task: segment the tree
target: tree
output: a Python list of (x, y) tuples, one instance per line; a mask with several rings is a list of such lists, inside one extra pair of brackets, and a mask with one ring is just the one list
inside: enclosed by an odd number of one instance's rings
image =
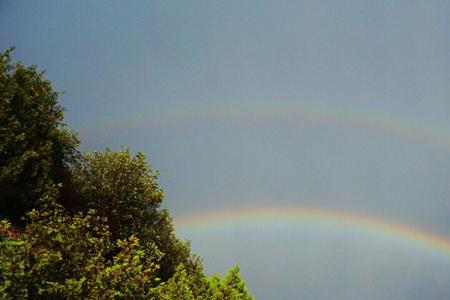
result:
[(242, 280), (239, 273), (239, 266), (236, 266), (228, 271), (226, 275), (222, 278), (216, 274), (210, 278), (206, 277), (200, 269), (193, 272), (187, 272), (184, 266), (180, 265), (177, 269), (175, 274), (168, 281), (163, 283), (156, 288), (153, 293), (156, 299), (163, 300), (179, 299), (186, 300), (255, 300), (248, 291), (245, 281)]
[(156, 275), (160, 255), (155, 246), (152, 251), (143, 251), (137, 238), (133, 236), (117, 242), (118, 252), (113, 258), (108, 259), (106, 255), (112, 245), (109, 231), (104, 219), (96, 215), (94, 211), (90, 211), (86, 214), (68, 215), (62, 206), (56, 203), (57, 195), (57, 189), (53, 188), (42, 200), (42, 207), (27, 214), (28, 221), (22, 232), (15, 234), (10, 234), (13, 230), (9, 222), (3, 220), (0, 224), (0, 299), (111, 299), (115, 298), (130, 299), (144, 299), (150, 295), (151, 290), (158, 282)]
[(117, 241), (118, 253), (109, 258), (108, 253), (112, 245), (111, 235), (108, 230), (105, 219), (99, 216), (92, 210), (85, 214), (81, 213), (72, 216), (68, 215), (62, 206), (56, 202), (58, 192), (56, 188), (51, 188), (41, 201), (41, 207), (27, 214), (28, 221), (22, 232), (15, 232), (7, 220), (0, 221), (0, 299), (144, 299), (167, 300), (175, 299), (194, 300), (254, 300), (248, 292), (245, 282), (240, 278), (238, 265), (222, 278), (215, 274), (210, 280), (199, 266), (190, 269), (180, 264), (171, 278), (163, 283), (157, 275), (162, 255), (154, 244), (145, 249), (140, 245), (138, 238), (133, 235), (126, 239)]
[(235, 267), (229, 270), (225, 276), (221, 279), (219, 275), (216, 274), (210, 279), (213, 292), (211, 299), (216, 300), (254, 300), (254, 297), (251, 296), (246, 285), (245, 281), (241, 279), (240, 272), (240, 268), (238, 264)]
[[(190, 253), (189, 243), (181, 241), (175, 236), (172, 220), (167, 210), (161, 206), (164, 195), (157, 182), (158, 172), (152, 169), (141, 152), (133, 156), (128, 149), (88, 153), (82, 156), (75, 150), (78, 143), (76, 135), (68, 130), (63, 121), (63, 109), (57, 102), (58, 95), (34, 66), (25, 67), (19, 63), (12, 64), (9, 50), (0, 54), (0, 299), (184, 299), (188, 300), (251, 299), (237, 269), (233, 269), (222, 280), (217, 275), (210, 279), (204, 274), (201, 260)], [(17, 222), (27, 212), (23, 223)]]
[[(35, 207), (36, 202), (53, 183), (68, 183), (69, 165), (73, 161), (77, 154), (75, 149), (78, 144), (78, 140), (75, 134), (69, 131), (63, 121), (63, 108), (57, 103), (58, 95), (52, 88), (50, 82), (43, 77), (43, 73), (38, 73), (35, 66), (26, 67), (19, 63), (12, 64), (10, 57), (12, 48), (0, 54), (0, 216), (7, 217), (16, 223), (25, 212)], [(65, 184), (65, 189), (69, 188), (69, 184)]]
[(190, 300), (199, 299), (194, 294), (191, 288), (191, 278), (182, 264), (177, 269), (173, 277), (166, 282), (162, 284), (154, 290), (154, 295), (156, 299), (163, 300), (170, 300), (174, 299), (185, 300)]
[(73, 180), (75, 189), (80, 198), (81, 203), (88, 209), (95, 209), (99, 214), (107, 219), (113, 239), (123, 239), (133, 234), (137, 236), (144, 247), (155, 244), (164, 255), (162, 259), (158, 274), (163, 281), (170, 278), (179, 264), (195, 264), (196, 262), (190, 258), (190, 251), (188, 243), (180, 241), (175, 235), (171, 218), (167, 210), (161, 207), (164, 195), (157, 182), (158, 172), (152, 169), (150, 165), (145, 161), (145, 156), (139, 152), (134, 156), (130, 153), (129, 149), (122, 149), (116, 152), (107, 149), (102, 152), (85, 153), (73, 169)]

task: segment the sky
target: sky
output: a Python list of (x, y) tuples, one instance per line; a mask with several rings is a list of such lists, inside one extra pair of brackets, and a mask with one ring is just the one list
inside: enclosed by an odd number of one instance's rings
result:
[[(446, 1), (84, 1), (5, 1), (0, 2), (0, 51), (15, 45), (14, 58), (42, 69), (60, 95), (60, 101), (66, 109), (65, 120), (80, 135), (82, 151), (118, 149), (123, 145), (144, 153), (153, 167), (160, 171), (159, 181), (165, 192), (165, 203), (172, 214), (180, 236), (191, 240), (193, 250), (205, 259), (205, 271), (223, 273), (238, 262), (253, 294), (259, 299), (418, 299), (449, 299), (450, 251), (438, 251), (436, 246), (401, 234), (393, 234), (393, 226), (371, 227), (362, 222), (349, 222), (345, 216), (358, 215), (412, 228), (450, 240), (450, 60), (450, 3)], [(327, 213), (323, 219), (285, 213), (290, 209), (313, 208)], [(273, 211), (269, 215), (253, 213), (246, 219), (235, 217), (243, 210), (256, 212), (259, 208)], [(194, 215), (205, 221), (197, 223), (188, 218)], [(230, 218), (219, 218), (221, 212)]]

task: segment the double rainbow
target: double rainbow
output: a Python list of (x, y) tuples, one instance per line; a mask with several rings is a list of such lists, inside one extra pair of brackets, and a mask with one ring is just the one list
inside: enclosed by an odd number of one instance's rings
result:
[[(183, 124), (194, 122), (221, 120), (225, 121), (238, 119), (247, 120), (307, 121), (344, 126), (376, 129), (384, 132), (401, 136), (407, 139), (414, 139), (438, 146), (450, 149), (450, 133), (410, 121), (370, 112), (354, 111), (348, 109), (340, 110), (322, 106), (284, 106), (278, 105), (272, 106), (265, 104), (259, 105), (242, 103), (234, 106), (212, 107), (208, 108), (204, 106), (182, 110), (156, 111), (151, 113), (145, 112), (97, 124), (86, 129), (91, 130), (95, 128), (103, 130), (108, 130), (122, 128), (144, 128), (148, 126)], [(450, 258), (450, 241), (448, 237), (405, 225), (369, 216), (346, 212), (327, 210), (317, 208), (285, 207), (264, 207), (250, 208), (220, 212), (206, 212), (195, 215), (184, 216), (174, 219), (177, 227), (186, 228), (207, 227), (214, 224), (218, 225), (240, 221), (283, 220), (314, 222), (321, 222), (341, 226), (348, 229), (357, 228), (430, 248), (445, 254)]]

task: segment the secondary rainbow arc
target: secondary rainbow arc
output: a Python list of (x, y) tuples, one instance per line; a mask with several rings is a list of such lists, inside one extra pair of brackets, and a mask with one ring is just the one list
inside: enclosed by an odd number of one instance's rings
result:
[(202, 106), (195, 108), (170, 110), (166, 111), (141, 112), (122, 117), (119, 116), (113, 120), (107, 120), (85, 127), (84, 130), (102, 129), (110, 130), (120, 128), (142, 128), (147, 126), (195, 122), (210, 120), (224, 120), (236, 118), (247, 119), (268, 119), (287, 120), (292, 121), (301, 120), (340, 125), (352, 127), (374, 128), (384, 132), (393, 133), (408, 138), (412, 137), (423, 141), (427, 143), (438, 145), (450, 148), (450, 133), (445, 130), (435, 128), (406, 119), (370, 111), (360, 111), (348, 109), (339, 109), (321, 106), (305, 106), (297, 105), (287, 106), (251, 105), (240, 104), (232, 106), (214, 107), (206, 107)]
[(256, 222), (267, 220), (284, 220), (314, 223), (318, 221), (327, 223), (332, 226), (337, 224), (344, 225), (348, 228), (363, 230), (376, 233), (399, 240), (407, 242), (413, 245), (418, 245), (433, 249), (441, 253), (450, 258), (450, 241), (449, 237), (424, 230), (419, 228), (382, 219), (367, 215), (359, 214), (351, 212), (294, 206), (272, 206), (268, 207), (250, 207), (239, 209), (215, 212), (205, 212), (197, 214), (179, 216), (174, 219), (176, 228), (187, 230), (206, 229), (215, 225), (221, 226), (242, 221)]

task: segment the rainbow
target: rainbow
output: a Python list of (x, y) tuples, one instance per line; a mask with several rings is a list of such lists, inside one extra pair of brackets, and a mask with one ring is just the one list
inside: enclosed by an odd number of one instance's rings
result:
[(347, 109), (341, 110), (323, 106), (287, 106), (262, 104), (258, 106), (244, 103), (238, 105), (218, 107), (203, 107), (184, 109), (176, 109), (167, 111), (141, 112), (122, 117), (101, 121), (81, 129), (82, 133), (94, 130), (110, 131), (116, 129), (131, 129), (162, 125), (183, 124), (197, 122), (205, 122), (217, 120), (232, 121), (237, 119), (246, 120), (256, 120), (301, 121), (316, 122), (344, 126), (376, 129), (384, 132), (397, 134), (406, 138), (420, 139), (425, 142), (450, 148), (450, 133), (432, 128), (425, 125), (395, 117), (367, 111), (359, 111)]
[(212, 226), (224, 226), (241, 222), (249, 222), (256, 223), (268, 220), (273, 221), (291, 221), (300, 223), (305, 222), (308, 224), (324, 224), (346, 230), (353, 229), (363, 230), (365, 232), (373, 233), (418, 246), (422, 246), (436, 251), (450, 258), (450, 239), (444, 235), (440, 235), (417, 228), (366, 215), (361, 214), (316, 208), (308, 208), (296, 206), (273, 206), (269, 207), (258, 207), (254, 208), (250, 207), (219, 212), (205, 212), (197, 214), (180, 216), (174, 219), (176, 228), (184, 230), (207, 229)]

